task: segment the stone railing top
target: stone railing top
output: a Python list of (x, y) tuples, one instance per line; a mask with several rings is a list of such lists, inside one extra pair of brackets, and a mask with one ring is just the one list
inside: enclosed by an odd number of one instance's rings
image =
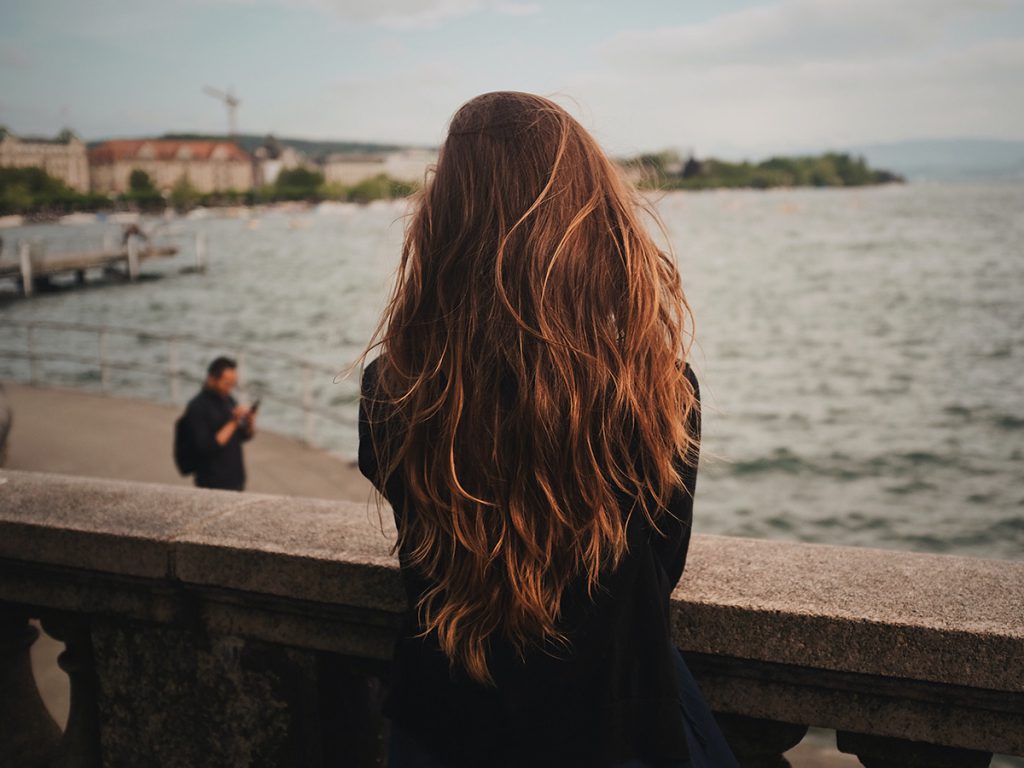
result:
[[(177, 580), (191, 585), (227, 588), (282, 597), (403, 611), (406, 604), (395, 557), (389, 555), (389, 543), (378, 522), (375, 505), (222, 491), (3, 470), (0, 487), (0, 557), (133, 577)], [(395, 531), (390, 509), (385, 504), (380, 512), (389, 538), (394, 541)]]
[[(686, 571), (674, 594), (674, 635), (680, 646), (703, 653), (1024, 693), (1024, 562), (696, 534), (693, 538)], [(388, 553), (396, 535), (390, 509), (381, 508), (382, 530), (375, 505), (236, 493), (0, 470), (0, 559), (86, 570), (114, 576), (171, 581), (199, 589), (206, 587), (401, 613), (406, 603), (395, 556)]]

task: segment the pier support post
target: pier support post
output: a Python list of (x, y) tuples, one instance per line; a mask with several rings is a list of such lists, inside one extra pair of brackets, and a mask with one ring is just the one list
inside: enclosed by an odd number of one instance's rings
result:
[(23, 293), (27, 297), (32, 295), (34, 286), (33, 281), (31, 258), (30, 245), (28, 241), (20, 241), (18, 249), (22, 281)]
[(139, 245), (137, 236), (133, 235), (128, 237), (127, 248), (128, 273), (129, 279), (133, 282), (137, 280), (139, 273)]

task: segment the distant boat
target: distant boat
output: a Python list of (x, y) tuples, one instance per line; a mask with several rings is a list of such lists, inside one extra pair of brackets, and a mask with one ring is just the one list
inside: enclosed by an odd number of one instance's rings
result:
[(359, 205), (355, 203), (332, 201), (324, 201), (316, 206), (315, 211), (317, 215), (345, 215), (353, 213), (359, 209)]
[(76, 212), (63, 216), (60, 220), (60, 224), (69, 225), (87, 224), (96, 222), (97, 218), (96, 213)]

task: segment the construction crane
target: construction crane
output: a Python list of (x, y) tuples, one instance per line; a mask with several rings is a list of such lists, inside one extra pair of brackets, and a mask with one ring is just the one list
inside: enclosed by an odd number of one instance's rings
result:
[(226, 92), (207, 86), (203, 88), (205, 93), (223, 102), (227, 108), (229, 128), (229, 137), (235, 139), (237, 134), (236, 111), (238, 106), (241, 103), (239, 99), (233, 95), (230, 87)]

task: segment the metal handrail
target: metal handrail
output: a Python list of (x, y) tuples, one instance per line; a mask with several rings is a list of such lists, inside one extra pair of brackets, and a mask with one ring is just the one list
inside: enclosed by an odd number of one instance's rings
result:
[[(304, 442), (313, 445), (313, 416), (319, 417), (340, 425), (352, 423), (335, 411), (313, 404), (312, 373), (321, 373), (336, 377), (341, 370), (291, 353), (251, 344), (230, 344), (192, 333), (172, 333), (139, 328), (128, 328), (110, 325), (47, 320), (20, 321), (1, 319), (0, 328), (20, 329), (26, 331), (26, 350), (0, 347), (0, 358), (29, 361), (31, 383), (37, 384), (42, 380), (39, 367), (41, 361), (63, 362), (99, 368), (101, 388), (106, 393), (110, 388), (109, 372), (113, 370), (131, 371), (162, 376), (168, 379), (170, 400), (179, 401), (180, 382), (202, 383), (202, 378), (178, 367), (178, 347), (182, 344), (211, 348), (229, 348), (235, 351), (241, 368), (247, 356), (285, 362), (298, 368), (301, 375), (302, 397), (297, 398), (268, 389), (261, 389), (260, 394), (283, 405), (302, 411)], [(139, 341), (160, 341), (168, 344), (167, 362), (164, 366), (110, 358), (106, 349), (109, 336), (131, 337)], [(52, 350), (39, 350), (33, 337), (36, 330), (61, 330), (96, 334), (98, 341), (97, 355), (84, 355)]]

